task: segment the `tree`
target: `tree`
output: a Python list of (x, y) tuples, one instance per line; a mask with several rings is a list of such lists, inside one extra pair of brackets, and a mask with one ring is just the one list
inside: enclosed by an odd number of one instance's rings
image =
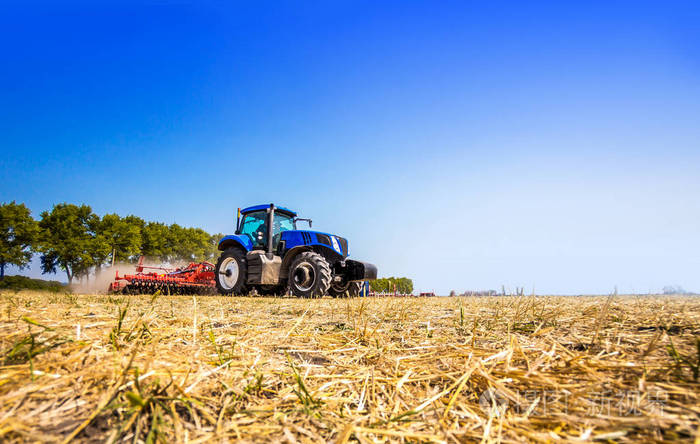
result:
[(662, 293), (666, 295), (679, 294), (688, 294), (690, 293), (686, 291), (680, 286), (676, 286), (670, 285), (672, 286), (664, 286), (662, 290)]
[(172, 255), (172, 246), (169, 241), (170, 238), (168, 225), (158, 222), (147, 222), (144, 226), (141, 233), (142, 235), (141, 254), (150, 258), (157, 259), (167, 263)]
[(122, 222), (130, 227), (130, 230), (137, 231), (138, 235), (135, 240), (135, 245), (130, 245), (136, 248), (127, 248), (126, 244), (122, 246), (121, 254), (118, 250), (116, 253), (116, 261), (124, 261), (137, 262), (141, 253), (141, 249), (143, 245), (143, 232), (145, 224), (144, 220), (137, 216), (131, 215), (122, 218)]
[[(95, 268), (95, 275), (99, 276), (103, 264), (110, 253), (110, 246), (106, 237), (99, 235), (101, 234), (102, 222), (98, 215), (90, 220), (88, 223), (89, 227), (89, 231), (93, 234), (89, 246), (89, 253)], [(86, 270), (86, 275), (90, 271)]]
[(35, 220), (31, 216), (30, 210), (23, 204), (17, 204), (13, 201), (9, 203), (0, 205), (0, 279), (4, 278), (5, 265), (9, 264), (14, 265), (21, 269), (27, 267), (32, 257), (32, 249), (35, 245), (38, 232), (38, 226)]
[(391, 277), (389, 278), (381, 278), (371, 281), (370, 284), (371, 289), (376, 292), (380, 292), (393, 293), (395, 288), (398, 293), (405, 294), (409, 294), (413, 292), (413, 283), (411, 279), (405, 277), (399, 278)]
[(184, 261), (186, 262), (204, 260), (209, 252), (210, 239), (210, 235), (203, 230), (198, 228), (186, 228), (182, 227), (177, 224), (172, 224), (169, 228), (169, 244), (171, 252), (171, 262), (178, 261)]
[(91, 207), (86, 205), (79, 206), (72, 204), (56, 204), (50, 212), (46, 211), (42, 212), (39, 224), (41, 231), (39, 236), (38, 249), (41, 253), (41, 264), (43, 273), (56, 272), (58, 267), (65, 271), (70, 285), (74, 277), (86, 274), (94, 263), (93, 257), (95, 248), (95, 229), (100, 219), (93, 213)]
[(209, 259), (215, 255), (215, 246), (212, 250), (212, 236), (200, 228), (186, 228), (177, 224), (167, 225), (157, 222), (149, 222), (144, 225), (142, 232), (142, 242), (141, 253), (145, 256), (157, 259), (163, 262), (171, 263), (197, 261)]
[(92, 254), (96, 269), (96, 273), (99, 273), (102, 266), (109, 258), (112, 264), (118, 261), (126, 261), (131, 257), (138, 254), (141, 246), (141, 225), (144, 222), (134, 216), (130, 216), (123, 218), (116, 214), (107, 214), (97, 221), (94, 230), (96, 234), (93, 243)]
[(413, 283), (411, 279), (404, 277), (396, 279), (397, 289), (399, 292), (405, 294), (409, 294), (413, 292)]

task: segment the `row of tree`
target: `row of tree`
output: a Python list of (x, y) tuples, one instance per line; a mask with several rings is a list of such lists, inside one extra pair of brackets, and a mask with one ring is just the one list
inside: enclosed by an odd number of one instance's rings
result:
[(32, 218), (30, 210), (23, 204), (12, 203), (0, 204), (0, 278), (4, 277), (5, 265), (14, 265), (21, 269), (27, 267), (34, 253), (40, 254), (42, 273), (54, 273), (61, 268), (66, 274), (70, 284), (74, 278), (86, 276), (93, 272), (98, 275), (104, 266), (118, 262), (136, 262), (141, 255), (172, 264), (180, 262), (210, 260), (216, 256), (218, 242), (222, 234), (211, 235), (199, 228), (186, 228), (176, 224), (167, 225), (159, 222), (148, 222), (134, 215), (123, 217), (116, 214), (96, 215), (89, 206), (62, 203), (54, 206), (51, 211), (42, 212), (38, 221)]
[(370, 281), (370, 287), (373, 291), (378, 292), (392, 293), (396, 290), (399, 294), (409, 294), (413, 292), (413, 283), (411, 279), (404, 277), (397, 278), (395, 277), (391, 277), (387, 278), (381, 278)]

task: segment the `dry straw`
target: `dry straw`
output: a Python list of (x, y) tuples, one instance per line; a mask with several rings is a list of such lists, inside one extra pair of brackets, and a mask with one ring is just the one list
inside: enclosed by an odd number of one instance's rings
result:
[(7, 442), (282, 442), (602, 442), (697, 441), (700, 412), (698, 373), (700, 354), (700, 299), (689, 297), (545, 297), (525, 296), (411, 299), (298, 299), (161, 296), (77, 296), (33, 293), (2, 293), (0, 303), (0, 441)]

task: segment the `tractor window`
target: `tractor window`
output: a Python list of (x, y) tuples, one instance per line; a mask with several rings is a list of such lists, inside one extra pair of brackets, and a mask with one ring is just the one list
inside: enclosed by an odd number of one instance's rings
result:
[(267, 212), (263, 210), (264, 211), (257, 211), (245, 214), (241, 223), (240, 233), (248, 236), (252, 241), (254, 246), (264, 246), (267, 235), (266, 224)]
[(281, 234), (283, 231), (294, 230), (295, 226), (294, 218), (285, 214), (276, 211), (273, 226), (273, 249), (277, 249), (278, 246), (281, 239)]
[(274, 235), (276, 235), (284, 231), (293, 230), (295, 229), (294, 218), (285, 214), (279, 212), (275, 212), (274, 225), (273, 229)]
[[(240, 233), (248, 236), (253, 243), (253, 247), (265, 247), (267, 239), (267, 211), (263, 210), (261, 211), (256, 211), (245, 214), (241, 223)], [(273, 247), (276, 248), (279, 241), (281, 232), (295, 229), (294, 217), (276, 211), (273, 226)]]

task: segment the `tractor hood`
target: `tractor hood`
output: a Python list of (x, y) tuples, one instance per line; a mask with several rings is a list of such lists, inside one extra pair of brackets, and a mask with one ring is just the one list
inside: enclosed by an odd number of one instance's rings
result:
[(285, 231), (281, 234), (281, 240), (285, 242), (285, 248), (288, 249), (303, 245), (311, 246), (316, 245), (321, 245), (334, 251), (343, 257), (347, 257), (349, 253), (348, 250), (348, 243), (347, 239), (332, 234), (315, 231), (305, 230), (291, 230)]

